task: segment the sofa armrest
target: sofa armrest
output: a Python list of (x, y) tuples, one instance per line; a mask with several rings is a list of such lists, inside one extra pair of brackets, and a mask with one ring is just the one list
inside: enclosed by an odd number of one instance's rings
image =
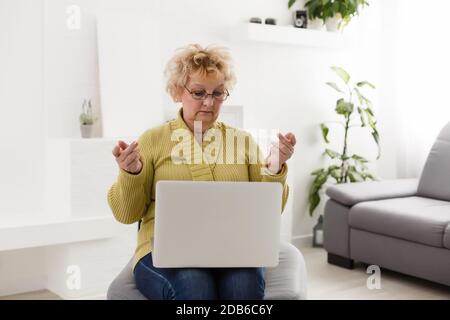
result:
[(416, 195), (418, 186), (418, 179), (397, 179), (395, 180), (369, 181), (353, 183), (339, 184), (327, 188), (326, 193), (330, 198), (342, 204), (350, 207), (360, 202), (395, 198), (412, 196)]

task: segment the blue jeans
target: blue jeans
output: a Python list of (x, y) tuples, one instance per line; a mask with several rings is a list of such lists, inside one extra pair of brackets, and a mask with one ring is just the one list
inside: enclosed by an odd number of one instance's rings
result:
[(217, 299), (226, 300), (262, 300), (264, 296), (265, 285), (264, 274), (264, 268), (157, 268), (153, 266), (152, 255), (150, 252), (139, 261), (134, 270), (134, 274), (136, 285), (140, 292), (149, 299), (154, 300), (166, 300), (170, 299), (185, 300), (213, 300)]

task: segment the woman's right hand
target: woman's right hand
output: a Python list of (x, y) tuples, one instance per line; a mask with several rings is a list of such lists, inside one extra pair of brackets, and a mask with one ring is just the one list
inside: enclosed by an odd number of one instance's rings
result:
[(138, 174), (142, 169), (142, 163), (140, 159), (139, 149), (137, 141), (135, 141), (129, 145), (123, 141), (119, 140), (117, 144), (112, 151), (112, 155), (113, 154), (120, 168), (132, 174)]

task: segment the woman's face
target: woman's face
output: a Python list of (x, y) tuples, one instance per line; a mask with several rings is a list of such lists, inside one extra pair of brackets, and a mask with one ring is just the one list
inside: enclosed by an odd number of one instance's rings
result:
[(192, 131), (194, 130), (194, 121), (202, 121), (202, 130), (203, 132), (211, 127), (216, 120), (218, 118), (223, 101), (216, 99), (209, 95), (203, 100), (196, 100), (189, 91), (190, 91), (195, 95), (205, 91), (209, 94), (215, 92), (221, 92), (225, 91), (224, 79), (222, 75), (218, 76), (214, 75), (206, 77), (196, 74), (192, 74), (189, 78), (185, 86), (187, 88), (180, 88), (179, 98), (182, 102), (183, 114), (183, 119)]

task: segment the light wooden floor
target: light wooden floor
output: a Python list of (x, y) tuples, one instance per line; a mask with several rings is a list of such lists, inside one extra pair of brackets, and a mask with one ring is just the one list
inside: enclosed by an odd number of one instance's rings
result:
[(367, 279), (371, 274), (366, 273), (366, 268), (362, 265), (355, 265), (355, 268), (351, 270), (331, 265), (326, 262), (327, 257), (326, 251), (320, 248), (313, 248), (309, 247), (300, 249), (304, 256), (307, 265), (308, 277), (308, 299), (335, 299), (339, 300), (346, 299), (362, 299), (366, 300), (381, 299), (397, 299), (401, 300), (408, 299), (450, 299), (450, 287), (433, 283), (428, 281), (387, 270), (381, 269), (381, 289), (367, 289)]
[(0, 297), (0, 300), (61, 300), (61, 298), (55, 294), (47, 290), (41, 290), (43, 291), (38, 291), (20, 294), (8, 296), (4, 296)]
[[(377, 289), (369, 290), (366, 285), (367, 279), (370, 275), (366, 273), (365, 267), (361, 265), (356, 265), (355, 269), (349, 270), (328, 264), (326, 261), (326, 253), (323, 249), (306, 247), (301, 249), (307, 265), (308, 281), (308, 299), (364, 299), (362, 300), (372, 299), (450, 299), (450, 287), (448, 287), (398, 273), (381, 269), (381, 289)], [(11, 299), (17, 300), (30, 299), (42, 300), (61, 299), (51, 292), (46, 290), (4, 297), (0, 297), (0, 300)]]

